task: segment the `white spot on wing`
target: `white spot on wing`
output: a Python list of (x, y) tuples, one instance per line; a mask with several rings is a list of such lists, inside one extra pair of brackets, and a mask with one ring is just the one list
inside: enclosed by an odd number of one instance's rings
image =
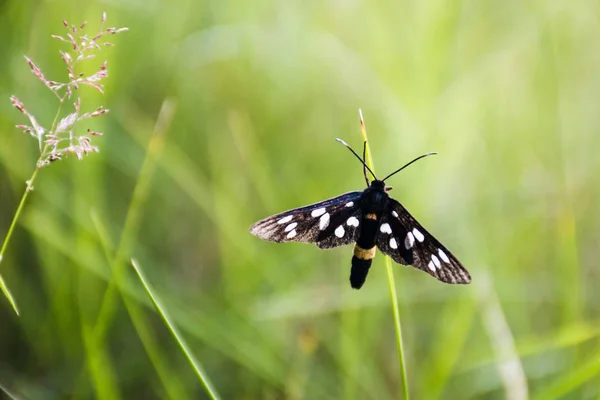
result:
[(392, 215), (397, 218), (398, 218), (398, 213), (396, 211), (392, 211)]
[(415, 239), (413, 234), (410, 232), (408, 232), (405, 239), (405, 248), (407, 249), (411, 249), (414, 244)]
[(446, 263), (450, 263), (450, 261), (448, 257), (445, 253), (445, 252), (440, 249), (438, 249), (438, 254), (442, 260)]
[(345, 231), (343, 225), (340, 225), (339, 227), (335, 229), (334, 233), (338, 238), (342, 238), (344, 235)]
[(326, 213), (322, 215), (319, 221), (319, 226), (320, 230), (325, 230), (329, 225), (330, 219), (330, 215), (327, 213)]
[(311, 212), (311, 216), (316, 218), (322, 215), (326, 212), (326, 210), (323, 206), (323, 208), (319, 208), (314, 210)]
[(297, 234), (296, 230), (294, 229), (292, 230), (288, 233), (287, 238), (292, 239), (290, 238), (294, 238)]
[(286, 232), (288, 232), (294, 229), (298, 224), (299, 223), (294, 222), (286, 226), (285, 231)]
[(433, 261), (431, 261), (428, 263), (428, 267), (431, 271), (435, 272), (436, 269), (434, 264)]
[(433, 262), (437, 268), (441, 268), (441, 263), (438, 258), (434, 255), (431, 256)]
[(396, 238), (391, 238), (389, 244), (392, 249), (397, 249), (398, 247), (397, 243), (395, 239)]
[(345, 204), (347, 205), (344, 206), (348, 207), (351, 207), (355, 204), (351, 201)]
[(353, 217), (348, 218), (347, 223), (348, 226), (351, 226), (358, 227), (359, 223), (359, 221), (356, 217), (352, 216)]
[(294, 215), (289, 215), (277, 221), (278, 224), (283, 224), (288, 222), (292, 220), (293, 216)]
[(418, 229), (414, 228), (412, 232), (414, 236), (419, 242), (423, 242), (424, 240), (424, 236)]
[(380, 226), (380, 230), (382, 233), (386, 233), (391, 234), (392, 232), (390, 225), (387, 223), (385, 223)]

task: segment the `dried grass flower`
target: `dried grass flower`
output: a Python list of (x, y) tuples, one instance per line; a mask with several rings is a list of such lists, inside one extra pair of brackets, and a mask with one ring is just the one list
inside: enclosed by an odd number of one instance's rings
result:
[[(24, 57), (32, 72), (59, 100), (59, 106), (56, 116), (49, 129), (43, 126), (16, 96), (11, 96), (12, 105), (23, 113), (29, 120), (29, 125), (19, 124), (17, 128), (39, 140), (40, 156), (37, 163), (37, 169), (72, 154), (82, 160), (88, 154), (99, 151), (98, 147), (92, 144), (92, 138), (103, 134), (88, 128), (81, 128), (81, 124), (84, 120), (101, 116), (110, 111), (101, 106), (92, 111), (82, 112), (81, 107), (81, 86), (92, 87), (103, 95), (104, 91), (103, 80), (108, 77), (107, 62), (103, 61), (94, 73), (87, 75), (82, 72), (78, 72), (78, 68), (82, 62), (93, 59), (102, 48), (114, 45), (106, 40), (108, 36), (127, 31), (128, 28), (105, 27), (106, 15), (104, 12), (99, 33), (91, 36), (86, 33), (86, 22), (76, 27), (63, 20), (63, 24), (67, 32), (63, 35), (52, 35), (53, 38), (69, 44), (69, 50), (60, 51), (60, 55), (66, 67), (67, 78), (64, 82), (60, 81), (49, 80), (34, 61), (28, 57)], [(73, 111), (61, 118), (63, 104), (72, 101)]]

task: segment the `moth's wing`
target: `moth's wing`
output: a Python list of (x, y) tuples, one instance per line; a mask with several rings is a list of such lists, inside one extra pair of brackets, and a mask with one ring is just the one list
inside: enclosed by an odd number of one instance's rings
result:
[(390, 197), (389, 202), (389, 209), (383, 215), (377, 238), (377, 246), (383, 253), (388, 255), (395, 261), (401, 264), (413, 266), (428, 273), (442, 282), (457, 284), (467, 284), (471, 282), (471, 278), (468, 272), (453, 254), (419, 224), (401, 204)]
[[(294, 242), (315, 243), (322, 248), (330, 248), (350, 243), (357, 237), (359, 228), (358, 223), (360, 219), (359, 201), (362, 191), (347, 193), (318, 203), (280, 213), (257, 222), (250, 227), (250, 233), (262, 239), (275, 242)], [(353, 219), (349, 220), (352, 225), (348, 225), (348, 221), (353, 215), (357, 221), (355, 225)], [(343, 225), (344, 233), (338, 228)]]
[(341, 206), (331, 211), (330, 218), (328, 226), (319, 233), (316, 244), (319, 248), (328, 249), (357, 242), (360, 231), (360, 226), (362, 219), (362, 214), (357, 201), (352, 207)]
[(408, 232), (402, 224), (389, 220), (392, 218), (392, 214), (385, 213), (381, 218), (381, 223), (377, 234), (376, 245), (383, 253), (390, 256), (395, 262), (405, 265), (410, 265), (414, 262), (413, 249), (407, 249), (402, 238), (405, 238)]

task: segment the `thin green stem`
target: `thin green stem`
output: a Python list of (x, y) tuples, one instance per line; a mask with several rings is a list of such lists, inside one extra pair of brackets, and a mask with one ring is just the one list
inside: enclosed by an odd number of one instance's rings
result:
[(113, 258), (110, 262), (110, 267), (113, 277), (104, 294), (97, 319), (93, 330), (96, 344), (100, 345), (104, 339), (105, 334), (116, 311), (118, 297), (126, 269), (126, 256), (131, 250), (135, 230), (139, 225), (143, 205), (146, 200), (154, 173), (156, 159), (162, 150), (167, 132), (175, 112), (175, 103), (168, 99), (163, 102), (155, 127), (153, 134), (149, 143), (147, 153), (142, 165), (125, 218), (124, 226)]
[[(12, 237), (15, 227), (24, 207), (27, 198), (32, 188), (39, 169), (36, 167), (31, 177), (27, 182), (27, 186), (21, 198), (19, 205), (10, 225), (6, 236), (0, 250), (0, 264), (2, 261), (9, 242)], [(0, 288), (5, 296), (8, 300), (16, 314), (20, 315), (18, 307), (8, 287), (0, 275)]]
[[(166, 99), (163, 104), (159, 113), (138, 178), (133, 189), (133, 194), (125, 218), (124, 226), (119, 239), (115, 247), (115, 251), (109, 262), (110, 269), (112, 276), (104, 293), (96, 319), (91, 331), (92, 339), (91, 352), (87, 361), (89, 371), (94, 375), (95, 371), (93, 367), (94, 358), (93, 353), (104, 347), (105, 336), (117, 310), (119, 295), (123, 297), (128, 295), (121, 292), (121, 287), (125, 278), (127, 264), (126, 260), (133, 246), (134, 236), (140, 221), (143, 205), (147, 198), (155, 168), (155, 164), (161, 153), (167, 133), (176, 109), (176, 105), (172, 100)], [(86, 381), (83, 376), (86, 371), (82, 370), (79, 380), (79, 387), (83, 387)]]
[[(1, 275), (0, 276), (0, 288), (2, 291), (4, 295), (8, 300), (18, 317), (19, 315), (19, 310), (15, 300), (14, 299), (9, 289)], [(2, 259), (0, 255), (0, 264)]]
[(400, 370), (402, 378), (404, 399), (408, 400), (409, 396), (408, 383), (406, 369), (404, 356), (402, 334), (400, 316), (394, 278), (392, 265), (390, 257), (386, 256), (385, 258), (387, 274), (393, 313), (397, 345)]
[[(185, 392), (181, 381), (175, 378), (176, 371), (168, 368), (166, 360), (157, 345), (157, 340), (150, 325), (136, 300), (125, 294), (122, 298), (126, 308), (131, 318), (132, 323), (149, 358), (156, 371), (157, 375), (163, 386), (168, 398), (175, 399), (181, 399), (189, 397)], [(91, 216), (92, 221), (95, 228), (106, 259), (110, 261), (112, 257), (112, 250), (114, 246), (110, 239), (107, 229), (96, 213), (92, 211)], [(89, 340), (90, 344), (87, 349), (92, 360), (90, 360), (90, 368), (95, 368), (97, 364), (95, 358), (97, 354), (102, 353), (104, 347), (100, 346), (93, 346), (92, 340)], [(103, 390), (99, 387), (106, 385), (103, 379), (103, 372), (91, 369), (95, 385), (98, 387), (98, 391)], [(92, 339), (92, 329), (85, 329), (86, 333), (90, 333), (89, 338)], [(87, 313), (81, 315), (87, 316)]]
[(19, 399), (15, 396), (6, 388), (1, 384), (0, 385), (0, 393), (2, 393), (6, 395), (7, 396), (12, 400), (17, 400)]
[(19, 217), (22, 211), (23, 207), (37, 175), (39, 169), (36, 168), (30, 179), (27, 182), (27, 187), (24, 192), (16, 212), (10, 225), (9, 229), (2, 246), (0, 250), (0, 261), (1, 261), (5, 253), (8, 244)]
[(171, 320), (166, 310), (159, 299), (154, 293), (154, 291), (146, 279), (136, 260), (131, 259), (131, 263), (137, 274), (149, 297), (155, 306), (158, 312), (165, 322), (165, 323), (185, 355), (200, 381), (206, 390), (211, 399), (219, 399), (219, 397), (208, 377), (203, 370), (199, 362), (189, 348), (176, 326)]
[[(388, 281), (392, 306), (398, 353), (404, 398), (405, 400), (409, 400), (409, 396), (408, 383), (405, 365), (402, 336), (401, 323), (396, 290), (392, 266), (390, 258), (385, 256)], [(359, 110), (362, 137), (366, 145), (366, 162), (369, 167), (375, 174), (375, 169), (372, 158), (369, 144), (363, 117), (362, 110)]]

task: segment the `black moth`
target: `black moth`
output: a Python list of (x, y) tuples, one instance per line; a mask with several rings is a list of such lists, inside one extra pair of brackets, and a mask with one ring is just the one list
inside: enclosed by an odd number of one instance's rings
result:
[[(257, 222), (249, 228), (252, 234), (262, 239), (274, 242), (294, 242), (315, 243), (318, 247), (325, 249), (355, 243), (350, 278), (351, 288), (360, 289), (363, 285), (376, 252), (375, 246), (398, 263), (405, 265), (411, 265), (446, 283), (457, 284), (468, 284), (471, 280), (469, 273), (449, 250), (423, 228), (399, 202), (388, 196), (388, 191), (393, 188), (386, 186), (384, 181), (419, 159), (435, 153), (428, 153), (415, 159), (380, 181), (365, 163), (366, 141), (364, 145), (362, 158), (347, 144), (340, 139), (336, 139), (347, 147), (363, 163), (365, 179), (368, 187), (363, 191), (350, 192), (318, 203), (280, 213)], [(369, 183), (367, 171), (373, 176), (374, 180)]]

